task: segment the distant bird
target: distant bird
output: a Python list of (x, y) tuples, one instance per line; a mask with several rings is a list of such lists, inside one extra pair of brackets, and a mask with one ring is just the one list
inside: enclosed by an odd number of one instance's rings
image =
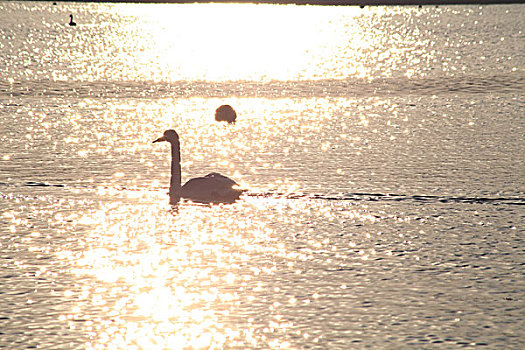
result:
[(70, 19), (69, 25), (72, 26), (76, 26), (76, 22), (73, 21), (73, 15), (71, 14), (69, 15)]
[(204, 203), (232, 203), (237, 200), (244, 191), (237, 188), (238, 184), (233, 180), (219, 173), (213, 172), (205, 176), (191, 179), (181, 186), (181, 168), (180, 145), (179, 136), (175, 130), (166, 130), (161, 137), (153, 141), (153, 143), (165, 141), (170, 143), (172, 156), (171, 164), (170, 197), (170, 204), (176, 204), (182, 198), (190, 199), (195, 202)]
[(229, 105), (222, 105), (216, 109), (215, 114), (215, 120), (218, 121), (225, 121), (229, 123), (233, 123), (236, 121), (237, 115), (234, 109)]

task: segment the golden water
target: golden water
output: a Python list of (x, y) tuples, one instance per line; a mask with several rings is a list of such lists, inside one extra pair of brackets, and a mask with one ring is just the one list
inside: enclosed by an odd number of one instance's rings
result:
[[(0, 2), (0, 348), (181, 349), (193, 348), (285, 349), (436, 348), (523, 348), (523, 336), (523, 151), (523, 6), (377, 7), (372, 8), (218, 4), (197, 5)], [(183, 201), (175, 206), (168, 205), (169, 146), (150, 143), (171, 127), (181, 136), (183, 182), (216, 170), (236, 180), (248, 192), (234, 204), (209, 206)], [(218, 124), (212, 119), (216, 107), (231, 103), (239, 117), (235, 125)], [(67, 27), (70, 12), (78, 25)]]

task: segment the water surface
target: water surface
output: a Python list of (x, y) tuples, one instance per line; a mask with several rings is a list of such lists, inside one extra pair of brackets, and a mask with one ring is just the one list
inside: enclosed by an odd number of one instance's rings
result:
[[(524, 348), (524, 158), (524, 5), (412, 7), (335, 7), (217, 4), (167, 5), (76, 3), (0, 2), (0, 348), (94, 349), (236, 348), (241, 349), (466, 348), (519, 349)], [(248, 192), (235, 204), (207, 206), (184, 201), (175, 206), (168, 205), (169, 153), (167, 145), (150, 143), (170, 127), (181, 135), (183, 180), (216, 170), (237, 180)], [(239, 115), (236, 125), (217, 124), (212, 117), (216, 107), (231, 103)], [(72, 12), (78, 26), (66, 25)]]

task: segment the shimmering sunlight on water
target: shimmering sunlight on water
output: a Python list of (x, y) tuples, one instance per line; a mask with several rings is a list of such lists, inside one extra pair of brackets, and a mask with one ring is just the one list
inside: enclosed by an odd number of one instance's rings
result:
[[(186, 349), (190, 348), (317, 349), (523, 348), (524, 250), (522, 221), (525, 215), (523, 116), (524, 61), (523, 6), (375, 7), (371, 8), (219, 4), (198, 5), (0, 2), (0, 348), (96, 349)], [(170, 154), (168, 144), (151, 144), (164, 130), (175, 128), (180, 135), (183, 181), (218, 170), (249, 190), (234, 204), (204, 205), (185, 200), (169, 206)], [(227, 102), (237, 110), (238, 122), (226, 125), (213, 121), (214, 109)], [(78, 26), (66, 26), (72, 12)]]
[[(423, 10), (413, 7), (378, 7), (363, 9), (355, 7), (310, 7), (263, 5), (239, 5), (209, 4), (203, 5), (139, 4), (127, 7), (111, 4), (52, 5), (15, 2), (2, 6), (14, 16), (4, 16), (4, 57), (8, 58), (0, 69), (15, 82), (19, 79), (92, 82), (109, 80), (130, 82), (229, 81), (315, 80), (361, 78), (371, 80), (381, 77), (420, 77), (442, 75), (454, 76), (475, 69), (485, 71), (495, 69), (501, 73), (518, 70), (521, 29), (518, 22), (502, 23), (509, 16), (522, 9), (503, 9), (494, 15), (490, 9), (473, 7), (435, 9), (427, 8)], [(79, 25), (71, 29), (66, 25), (69, 13), (74, 13)], [(22, 36), (25, 40), (8, 40)], [(509, 45), (501, 46), (506, 39)], [(508, 32), (501, 32), (504, 25)]]

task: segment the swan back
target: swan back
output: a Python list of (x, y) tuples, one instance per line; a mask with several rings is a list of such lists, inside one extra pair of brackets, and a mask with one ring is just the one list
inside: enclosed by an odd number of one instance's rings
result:
[(244, 191), (233, 187), (238, 185), (234, 180), (215, 172), (205, 176), (191, 179), (181, 187), (180, 197), (203, 203), (231, 203), (237, 200)]

